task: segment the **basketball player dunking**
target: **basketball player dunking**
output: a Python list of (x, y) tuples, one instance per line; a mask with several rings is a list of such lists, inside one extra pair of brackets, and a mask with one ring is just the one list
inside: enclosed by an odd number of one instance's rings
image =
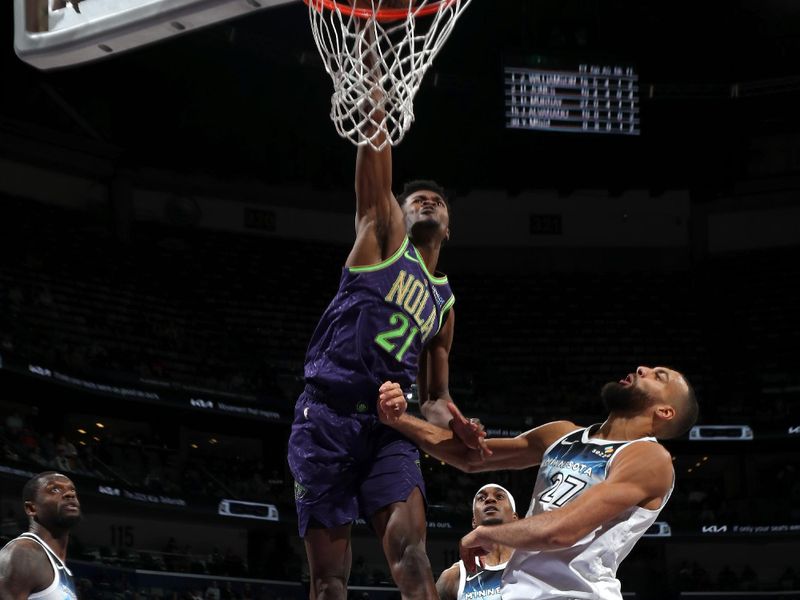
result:
[(375, 391), (387, 378), (398, 382), (406, 391), (417, 382), (422, 412), (429, 421), (451, 429), (472, 449), (480, 446), (483, 434), (479, 425), (449, 413), (448, 362), (454, 329), (453, 295), (446, 277), (436, 272), (441, 246), (450, 237), (448, 206), (443, 188), (431, 181), (410, 182), (396, 200), (392, 192), (392, 159), (390, 145), (379, 151), (360, 145), (356, 163), (356, 239), (342, 272), (338, 293), (323, 314), (308, 347), (304, 371), (306, 387), (297, 402), (288, 451), (289, 465), (294, 478), (299, 531), (305, 542), (311, 575), (311, 598), (344, 599), (351, 563), (350, 526), (359, 515), (369, 520), (380, 539), (391, 573), (404, 598), (437, 598), (431, 568), (425, 552), (426, 527), (424, 485), (416, 445), (401, 434), (378, 422)]
[(0, 552), (0, 597), (4, 600), (77, 600), (71, 573), (65, 564), (70, 529), (80, 520), (81, 512), (74, 484), (65, 476), (55, 472), (43, 472), (30, 479), (23, 488), (24, 509), (29, 518), (29, 531), (10, 541)]

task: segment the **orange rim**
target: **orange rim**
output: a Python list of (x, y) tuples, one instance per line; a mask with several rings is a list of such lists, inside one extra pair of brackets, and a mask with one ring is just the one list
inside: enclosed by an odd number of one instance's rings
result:
[[(353, 16), (360, 19), (370, 19), (374, 18), (378, 21), (383, 22), (390, 22), (405, 19), (408, 17), (410, 10), (402, 8), (389, 8), (381, 9), (374, 13), (371, 9), (362, 8), (358, 8), (332, 0), (303, 0), (303, 2), (319, 12), (321, 12), (323, 8), (331, 11), (336, 10), (347, 16)], [(424, 7), (416, 10), (412, 9), (415, 17), (426, 16), (437, 12), (442, 4), (448, 5), (453, 4), (457, 0), (440, 0), (431, 3)]]

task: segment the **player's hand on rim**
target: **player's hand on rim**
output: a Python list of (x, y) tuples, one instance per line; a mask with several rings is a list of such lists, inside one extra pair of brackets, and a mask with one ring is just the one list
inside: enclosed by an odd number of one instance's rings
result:
[(399, 384), (394, 382), (386, 381), (379, 387), (378, 417), (385, 424), (390, 425), (397, 422), (407, 410), (407, 400), (404, 392)]
[(493, 455), (491, 451), (486, 444), (486, 435), (484, 427), (478, 418), (466, 418), (460, 411), (452, 401), (448, 401), (447, 406), (453, 418), (450, 422), (450, 427), (456, 437), (458, 437), (468, 448), (479, 451), (482, 458)]

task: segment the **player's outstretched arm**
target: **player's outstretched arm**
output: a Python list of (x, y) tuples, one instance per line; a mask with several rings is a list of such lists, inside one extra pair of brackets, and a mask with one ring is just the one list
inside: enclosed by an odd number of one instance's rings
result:
[(52, 569), (43, 552), (35, 543), (22, 539), (6, 547), (0, 554), (0, 600), (27, 600), (30, 595), (46, 589), (52, 581)]
[[(355, 226), (356, 230), (356, 240), (346, 263), (347, 267), (364, 266), (378, 263), (391, 256), (400, 246), (406, 236), (403, 213), (392, 192), (392, 148), (387, 144), (380, 152), (368, 144), (363, 144), (358, 147), (355, 174), (356, 210)], [(374, 141), (378, 146), (385, 141), (385, 133), (380, 126), (386, 116), (383, 107), (385, 93), (379, 84), (380, 78), (379, 67), (376, 62), (368, 58), (367, 63), (370, 69), (364, 76), (372, 80), (372, 98), (375, 108), (369, 109), (372, 125), (364, 131), (370, 137), (376, 136)]]
[[(427, 421), (414, 417), (406, 412), (407, 404), (403, 391), (398, 383), (386, 382), (380, 387), (378, 413), (382, 422), (396, 429), (414, 442), (427, 453), (465, 472), (477, 472), (504, 469), (520, 469), (538, 465), (541, 461), (544, 452), (555, 440), (578, 428), (575, 424), (564, 421), (549, 423), (533, 429), (513, 438), (497, 438), (484, 440), (489, 452), (467, 448), (451, 429), (437, 426)], [(451, 409), (457, 410), (451, 402)]]
[(670, 454), (661, 446), (654, 443), (640, 442), (623, 449), (612, 465), (608, 479), (592, 487), (562, 507), (510, 523), (488, 527), (480, 526), (461, 539), (461, 558), (467, 566), (474, 564), (475, 557), (487, 553), (495, 543), (500, 543), (515, 548), (533, 551), (550, 550), (569, 547), (604, 524), (623, 512), (637, 506), (653, 509), (660, 507), (666, 498), (672, 485), (674, 474)]

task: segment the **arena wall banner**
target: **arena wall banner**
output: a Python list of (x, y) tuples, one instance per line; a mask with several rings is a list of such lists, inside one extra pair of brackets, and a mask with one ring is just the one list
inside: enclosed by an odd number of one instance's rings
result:
[(290, 414), (283, 414), (271, 407), (264, 407), (265, 403), (254, 396), (249, 396), (208, 389), (198, 390), (172, 382), (149, 380), (145, 382), (136, 380), (124, 381), (120, 378), (113, 381), (94, 379), (74, 375), (46, 365), (31, 363), (8, 355), (0, 357), (0, 369), (51, 382), (79, 391), (85, 391), (95, 394), (198, 411), (209, 412), (274, 422), (289, 422)]
[[(236, 517), (276, 522), (294, 520), (294, 513), (290, 511), (290, 517), (286, 519), (287, 511), (282, 514), (276, 505), (238, 500), (195, 497), (187, 499), (155, 493), (151, 491), (127, 487), (117, 482), (106, 482), (77, 473), (65, 473), (75, 481), (81, 495), (103, 500), (105, 508), (112, 512), (124, 509), (124, 504), (133, 503), (167, 511), (177, 511), (202, 516), (216, 515), (226, 517)], [(27, 464), (17, 465), (0, 463), (0, 489), (21, 489), (25, 480), (32, 477), (41, 470)], [(7, 483), (1, 480), (6, 478), (14, 483)]]
[(699, 529), (700, 535), (707, 536), (773, 536), (790, 535), (795, 536), (800, 534), (800, 523), (788, 524), (790, 523), (768, 524), (755, 525), (741, 524), (724, 524), (723, 523), (702, 525)]

